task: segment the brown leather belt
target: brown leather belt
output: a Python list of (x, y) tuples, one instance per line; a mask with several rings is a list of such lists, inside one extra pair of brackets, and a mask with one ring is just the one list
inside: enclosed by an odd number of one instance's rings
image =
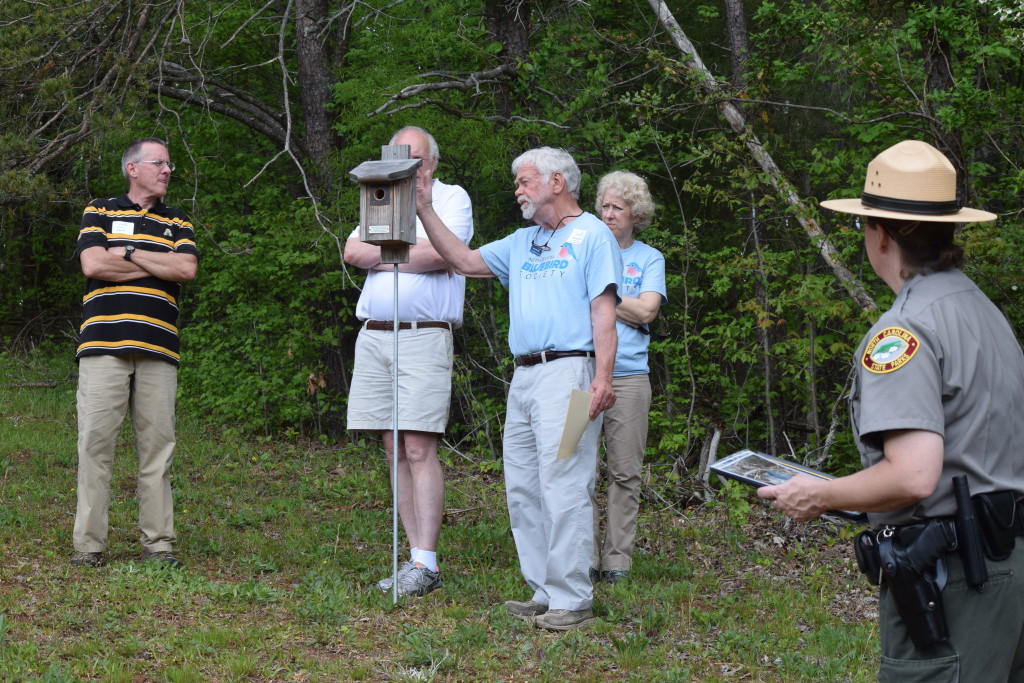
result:
[(594, 357), (594, 351), (543, 351), (537, 353), (515, 356), (515, 363), (517, 367), (526, 367), (535, 365), (540, 363), (544, 363), (563, 358), (572, 357)]
[[(438, 328), (452, 330), (452, 324), (444, 321), (417, 321), (415, 322), (399, 322), (398, 330), (405, 330), (421, 328)], [(366, 329), (377, 331), (390, 331), (394, 329), (393, 321), (366, 320), (364, 325)]]

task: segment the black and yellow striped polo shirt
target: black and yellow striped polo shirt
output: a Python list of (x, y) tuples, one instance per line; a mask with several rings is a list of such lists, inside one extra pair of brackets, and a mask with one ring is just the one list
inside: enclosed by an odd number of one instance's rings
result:
[[(87, 278), (83, 303), (83, 322), (79, 331), (76, 358), (91, 355), (120, 355), (140, 353), (163, 359), (178, 365), (180, 353), (177, 323), (181, 284), (154, 277), (145, 277), (133, 281), (117, 283)], [(85, 209), (77, 244), (76, 256), (88, 248), (99, 247), (105, 248), (133, 246), (141, 251), (189, 253), (198, 256), (193, 228), (184, 212), (165, 206), (161, 201), (146, 211), (123, 195), (115, 198), (93, 200)]]

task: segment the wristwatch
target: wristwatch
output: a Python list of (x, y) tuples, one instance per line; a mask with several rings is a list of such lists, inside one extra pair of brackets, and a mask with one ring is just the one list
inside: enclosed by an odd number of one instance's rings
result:
[(125, 246), (125, 251), (123, 257), (125, 261), (131, 261), (131, 257), (134, 252), (136, 248), (132, 245)]

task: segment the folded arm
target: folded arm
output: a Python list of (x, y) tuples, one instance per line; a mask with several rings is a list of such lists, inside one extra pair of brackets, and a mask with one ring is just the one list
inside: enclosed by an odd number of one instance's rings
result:
[(637, 327), (651, 323), (658, 315), (662, 302), (662, 297), (660, 293), (653, 291), (641, 292), (639, 298), (623, 297), (620, 304), (616, 308), (616, 316), (619, 321), (631, 326)]
[(198, 260), (193, 254), (173, 252), (154, 252), (136, 249), (133, 253), (130, 261), (124, 259), (125, 249), (121, 247), (104, 248), (97, 246), (84, 249), (79, 256), (83, 272), (87, 277), (112, 282), (125, 282), (146, 277), (153, 277), (172, 282), (184, 282), (194, 279), (197, 269)]

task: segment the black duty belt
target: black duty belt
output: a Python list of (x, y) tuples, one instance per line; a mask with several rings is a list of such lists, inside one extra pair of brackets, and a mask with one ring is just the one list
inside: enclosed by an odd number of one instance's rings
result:
[[(417, 321), (413, 322), (399, 322), (398, 330), (406, 330), (422, 328), (438, 328), (452, 330), (452, 324), (444, 321)], [(364, 328), (375, 331), (390, 331), (394, 329), (394, 323), (390, 321), (366, 320)]]
[(516, 366), (521, 367), (526, 367), (559, 359), (571, 357), (594, 357), (594, 351), (543, 351), (541, 352), (516, 356), (515, 361)]

